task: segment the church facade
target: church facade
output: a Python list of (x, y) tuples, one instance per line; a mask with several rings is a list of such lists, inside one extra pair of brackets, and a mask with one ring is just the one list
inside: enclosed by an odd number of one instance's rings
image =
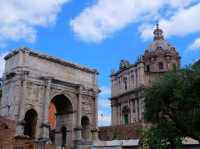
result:
[(111, 76), (111, 86), (112, 84), (111, 92), (111, 96), (112, 118), (112, 125), (118, 125), (134, 123), (139, 122), (143, 122), (144, 104), (144, 99), (143, 94), (144, 88), (150, 85), (153, 81), (161, 76), (166, 72), (171, 70), (175, 67), (179, 67), (180, 63), (180, 57), (175, 47), (171, 45), (164, 39), (163, 32), (157, 24), (157, 26), (153, 33), (154, 35), (154, 39), (152, 43), (145, 50), (144, 54), (138, 59), (136, 63), (131, 64), (126, 60), (121, 60), (119, 70), (112, 72)]
[(78, 146), (96, 139), (97, 121), (97, 99), (99, 91), (97, 84), (97, 79), (98, 73), (95, 69), (91, 69), (86, 67), (43, 54), (35, 52), (27, 48), (20, 48), (8, 54), (5, 58), (6, 62), (5, 71), (3, 77), (1, 107), (0, 115), (12, 120), (15, 120), (16, 124), (16, 132), (15, 136), (27, 137), (33, 140), (48, 143), (52, 143), (59, 147), (66, 146), (73, 148), (82, 148)]

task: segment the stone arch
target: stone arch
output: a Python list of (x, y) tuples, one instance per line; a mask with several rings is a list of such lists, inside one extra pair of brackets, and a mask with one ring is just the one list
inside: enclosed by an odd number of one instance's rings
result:
[(33, 139), (35, 138), (36, 130), (36, 128), (38, 116), (37, 112), (33, 109), (29, 109), (25, 114), (24, 121), (25, 122), (24, 127), (24, 135), (28, 136)]
[[(60, 95), (57, 95), (52, 98), (50, 103), (49, 106), (54, 105), (55, 111), (48, 112), (48, 118), (51, 127), (53, 122), (54, 124), (55, 122), (55, 127), (51, 128), (51, 133), (50, 131), (51, 137), (52, 142), (54, 141), (52, 140), (59, 141), (54, 143), (56, 144), (60, 144), (58, 145), (63, 146), (67, 144), (67, 140), (68, 136), (67, 131), (68, 129), (72, 131), (73, 123), (73, 106), (71, 100), (63, 94), (58, 94)], [(50, 115), (54, 115), (55, 117), (55, 119), (53, 120), (49, 119), (52, 116)], [(52, 132), (57, 132), (55, 133), (52, 136)], [(64, 130), (65, 128), (65, 132)]]
[(91, 123), (89, 118), (87, 116), (83, 116), (81, 120), (82, 130), (82, 137), (85, 141), (86, 140), (90, 139), (90, 130), (91, 132), (90, 128), (91, 130), (90, 126), (91, 128), (90, 123)]
[(76, 102), (77, 104), (76, 100), (71, 100), (75, 98), (71, 96), (73, 96), (73, 94), (69, 93), (68, 93), (65, 91), (59, 91), (61, 92), (57, 92), (51, 95), (48, 101), (48, 103), (49, 105), (54, 97), (62, 95), (66, 97), (71, 103), (73, 107), (76, 107)]

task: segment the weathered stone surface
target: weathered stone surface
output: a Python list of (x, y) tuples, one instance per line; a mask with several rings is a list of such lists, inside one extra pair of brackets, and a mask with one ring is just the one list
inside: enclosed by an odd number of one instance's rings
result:
[[(97, 77), (98, 73), (95, 69), (91, 69), (80, 65), (69, 62), (47, 55), (35, 52), (27, 48), (19, 48), (9, 54), (5, 57), (6, 62), (5, 71), (3, 78), (3, 84), (2, 88), (3, 94), (1, 101), (1, 111), (1, 115), (17, 122), (15, 135), (19, 136), (28, 135), (31, 139), (49, 142), (49, 133), (53, 142), (59, 146), (66, 144), (70, 147), (74, 146), (74, 140), (82, 140), (81, 131), (85, 131), (82, 128), (83, 123), (87, 130), (88, 136), (87, 140), (92, 138), (91, 130), (96, 129), (97, 115), (97, 96), (99, 92), (97, 84)], [(87, 127), (82, 120), (83, 116), (88, 118)], [(56, 111), (49, 110), (49, 105), (54, 104)], [(55, 118), (55, 120), (49, 120), (48, 117)], [(50, 128), (54, 132), (48, 132)], [(49, 116), (49, 114), (54, 114), (54, 116)], [(52, 125), (48, 125), (49, 121)], [(26, 126), (30, 124), (30, 128)], [(79, 127), (80, 129), (74, 129)]]

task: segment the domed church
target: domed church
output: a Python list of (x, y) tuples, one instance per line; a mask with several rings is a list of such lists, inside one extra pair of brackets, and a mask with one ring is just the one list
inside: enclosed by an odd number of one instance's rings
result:
[(153, 41), (145, 50), (144, 54), (140, 57), (138, 59), (136, 63), (132, 64), (127, 60), (121, 60), (119, 70), (112, 72), (111, 76), (111, 82), (112, 86), (111, 93), (112, 120), (112, 125), (118, 125), (134, 123), (139, 122), (143, 122), (144, 118), (143, 119), (144, 105), (144, 98), (142, 94), (144, 88), (150, 85), (152, 81), (158, 78), (166, 72), (172, 70), (172, 69), (180, 66), (180, 57), (178, 52), (177, 52), (175, 47), (168, 43), (165, 39), (163, 35), (163, 30), (159, 28), (159, 25), (156, 25), (156, 29), (153, 32), (154, 36)]

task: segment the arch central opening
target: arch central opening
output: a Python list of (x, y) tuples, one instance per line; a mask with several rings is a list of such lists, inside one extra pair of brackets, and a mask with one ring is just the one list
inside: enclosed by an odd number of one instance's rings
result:
[[(56, 95), (51, 101), (49, 105), (49, 108), (48, 119), (51, 129), (50, 133), (50, 137), (53, 143), (61, 146), (65, 146), (67, 143), (68, 129), (69, 131), (72, 127), (72, 118), (73, 111), (72, 104), (68, 98), (66, 96), (62, 95)], [(59, 142), (55, 142), (55, 140), (59, 140)]]

